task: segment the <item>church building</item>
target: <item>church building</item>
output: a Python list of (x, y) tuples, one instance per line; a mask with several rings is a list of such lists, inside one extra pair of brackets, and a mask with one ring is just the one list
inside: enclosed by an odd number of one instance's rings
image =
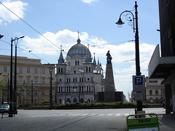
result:
[(104, 88), (103, 79), (104, 81), (103, 74), (103, 70), (101, 65), (98, 60), (98, 62), (96, 62), (95, 55), (93, 59), (90, 51), (89, 48), (82, 44), (80, 39), (78, 37), (77, 43), (70, 48), (65, 59), (64, 58), (61, 50), (60, 54), (56, 68), (56, 82), (57, 90), (56, 94), (57, 98), (57, 103), (60, 104), (65, 104), (86, 103), (91, 103), (96, 102), (96, 99), (98, 92), (103, 92)]

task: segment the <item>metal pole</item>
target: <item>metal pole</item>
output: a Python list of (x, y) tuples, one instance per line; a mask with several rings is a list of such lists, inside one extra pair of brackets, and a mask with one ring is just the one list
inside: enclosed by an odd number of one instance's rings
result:
[(57, 103), (57, 85), (55, 85), (55, 106)]
[(17, 114), (17, 95), (16, 91), (17, 87), (17, 45), (18, 39), (13, 39), (16, 40), (17, 40), (15, 44), (15, 62), (14, 75), (14, 91), (13, 96), (14, 94), (13, 98), (14, 96), (13, 100), (14, 98), (14, 113)]
[(50, 109), (54, 108), (53, 107), (52, 94), (52, 78), (53, 80), (52, 75), (53, 67), (50, 63), (49, 67), (50, 77)]
[[(141, 75), (140, 68), (140, 64), (139, 49), (139, 39), (138, 24), (138, 13), (137, 9), (138, 5), (137, 6), (137, 1), (135, 1), (135, 23), (136, 21), (135, 25), (136, 23), (135, 39), (135, 55), (136, 59), (135, 57), (136, 61), (136, 76), (140, 76)], [(143, 109), (142, 105), (142, 101), (140, 100), (141, 101), (137, 101), (137, 111), (142, 111), (142, 107)]]
[(31, 103), (33, 106), (33, 79), (31, 82)]
[(8, 74), (8, 78), (7, 89), (7, 101), (9, 104), (9, 98), (10, 100), (9, 95), (9, 76)]
[(140, 65), (139, 50), (139, 40), (138, 25), (138, 15), (137, 8), (138, 6), (136, 0), (135, 3), (135, 23), (136, 21), (135, 25), (136, 24), (135, 39), (135, 55), (136, 59), (135, 57), (136, 61), (136, 75), (141, 75), (140, 69)]
[(9, 102), (10, 106), (9, 113), (9, 117), (13, 117), (12, 110), (13, 94), (13, 89), (12, 80), (12, 76), (13, 72), (12, 74), (13, 70), (13, 40), (11, 37), (11, 53), (10, 66), (10, 91), (9, 89), (10, 98)]

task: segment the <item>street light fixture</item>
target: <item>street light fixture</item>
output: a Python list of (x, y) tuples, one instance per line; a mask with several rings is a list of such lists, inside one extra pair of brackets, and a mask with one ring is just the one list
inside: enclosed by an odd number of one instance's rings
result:
[[(10, 104), (9, 117), (13, 117), (14, 112), (16, 115), (17, 111), (17, 108), (16, 103), (17, 105), (16, 101), (17, 97), (16, 99), (16, 91), (17, 77), (16, 78), (17, 72), (17, 46), (18, 40), (24, 38), (24, 36), (19, 37), (11, 38), (11, 52), (10, 67)], [(16, 42), (15, 45), (15, 64), (14, 68), (15, 66), (14, 71), (14, 86), (13, 83), (13, 43)]]
[[(122, 25), (125, 23), (122, 20), (122, 15), (125, 14), (127, 15), (125, 15), (127, 18), (128, 22), (132, 22), (133, 30), (133, 31), (135, 34), (135, 54), (136, 70), (136, 76), (141, 76), (140, 68), (140, 64), (139, 51), (139, 40), (138, 25), (138, 13), (137, 9), (138, 5), (137, 6), (137, 1), (135, 1), (135, 14), (131, 11), (130, 10), (126, 10), (121, 13), (117, 22), (115, 23), (118, 25)], [(142, 111), (142, 101), (137, 101), (137, 111)]]
[(15, 46), (15, 64), (14, 77), (14, 104), (15, 104), (14, 108), (14, 112), (17, 113), (17, 91), (16, 93), (17, 85), (17, 48), (18, 40), (24, 38), (24, 36), (20, 36), (22, 37), (17, 37), (13, 40), (16, 41)]
[(5, 35), (0, 34), (0, 39)]

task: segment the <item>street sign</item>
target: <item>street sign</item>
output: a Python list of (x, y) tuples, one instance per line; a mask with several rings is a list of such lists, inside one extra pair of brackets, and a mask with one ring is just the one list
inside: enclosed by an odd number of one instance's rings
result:
[(136, 86), (142, 86), (140, 87), (144, 86), (145, 82), (145, 76), (143, 75), (139, 76), (133, 75), (133, 85)]
[(138, 75), (140, 76), (135, 75), (132, 77), (133, 81), (133, 96), (132, 96), (134, 100), (139, 101), (139, 100), (143, 101), (145, 98), (145, 76), (143, 75)]

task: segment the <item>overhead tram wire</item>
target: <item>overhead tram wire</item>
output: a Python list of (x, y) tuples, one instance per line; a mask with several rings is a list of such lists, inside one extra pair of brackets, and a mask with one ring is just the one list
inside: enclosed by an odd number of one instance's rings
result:
[[(26, 52), (27, 52), (32, 55), (36, 58), (42, 60), (47, 62), (45, 63), (49, 63), (47, 60), (42, 58), (42, 59), (38, 56), (32, 52), (33, 51), (29, 49), (28, 51), (28, 49), (24, 49), (24, 48), (18, 46), (17, 48)], [(9, 45), (9, 46), (12, 45), (8, 42), (4, 40), (0, 40), (2, 42)], [(9, 50), (11, 49), (6, 49)]]
[(15, 13), (5, 5), (0, 1), (0, 4), (3, 6), (9, 11), (17, 17), (25, 24), (29, 27), (34, 31), (39, 34), (46, 40), (55, 48), (58, 48), (55, 50), (59, 51), (57, 49), (61, 50), (60, 49), (55, 43), (54, 43), (46, 37), (39, 31), (30, 24), (25, 20)]

